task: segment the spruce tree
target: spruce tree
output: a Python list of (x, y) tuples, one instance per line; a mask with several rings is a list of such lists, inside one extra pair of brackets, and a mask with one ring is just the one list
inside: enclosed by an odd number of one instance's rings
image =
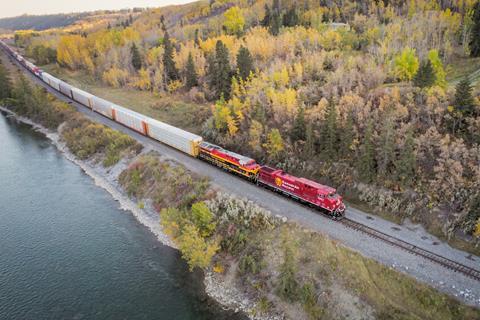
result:
[(411, 186), (413, 179), (415, 175), (416, 165), (415, 147), (415, 143), (412, 130), (411, 129), (407, 131), (403, 148), (397, 161), (395, 166), (399, 180), (403, 186)]
[(308, 123), (306, 126), (306, 135), (305, 133), (306, 139), (304, 151), (304, 155), (307, 159), (313, 156), (315, 152), (315, 137), (312, 124)]
[(198, 46), (200, 45), (199, 34), (199, 30), (197, 29), (195, 29), (194, 40), (195, 45)]
[(274, 0), (273, 3), (269, 29), (270, 33), (275, 36), (279, 34), (280, 29), (282, 22), (281, 16), (281, 12), (279, 0)]
[(8, 72), (6, 68), (0, 63), (0, 101), (4, 99), (10, 98), (12, 93), (12, 87)]
[(336, 107), (335, 103), (331, 100), (328, 105), (326, 110), (324, 128), (322, 138), (324, 141), (324, 152), (327, 160), (335, 160), (337, 156), (338, 147), (337, 124), (337, 116)]
[(304, 114), (304, 109), (302, 105), (299, 109), (294, 121), (291, 133), (291, 137), (292, 141), (305, 140), (306, 136), (306, 126)]
[(346, 122), (341, 132), (341, 138), (340, 136), (341, 142), (340, 157), (344, 159), (351, 160), (351, 147), (353, 143), (354, 139), (354, 128), (353, 117), (352, 112), (349, 112), (347, 116)]
[(243, 80), (247, 79), (250, 74), (253, 70), (253, 59), (247, 47), (241, 46), (238, 52), (236, 59), (237, 64), (238, 74), (242, 80)]
[(480, 57), (480, 1), (477, 1), (477, 2), (474, 7), (473, 18), (472, 16), (473, 22), (473, 26), (469, 45), (470, 49), (470, 55), (473, 57)]
[(265, 4), (265, 14), (264, 18), (260, 22), (262, 26), (268, 28), (270, 26), (271, 20), (271, 12), (269, 7), (268, 4)]
[(375, 148), (373, 140), (373, 122), (369, 120), (366, 130), (363, 142), (363, 144), (360, 149), (360, 155), (358, 165), (359, 175), (362, 180), (368, 183), (374, 181), (375, 171)]
[(163, 42), (164, 48), (163, 63), (164, 67), (165, 79), (167, 83), (171, 82), (179, 79), (179, 76), (178, 71), (175, 65), (173, 58), (174, 49), (170, 39), (167, 31), (165, 31)]
[(431, 63), (430, 60), (426, 59), (428, 60), (422, 62), (414, 77), (413, 81), (415, 86), (422, 88), (428, 88), (434, 85), (436, 80), (435, 73)]
[(133, 43), (131, 47), (131, 54), (132, 58), (131, 59), (132, 65), (136, 71), (140, 70), (142, 66), (142, 62), (140, 54), (138, 49), (135, 43)]
[(382, 176), (385, 180), (391, 173), (390, 169), (395, 159), (395, 131), (393, 118), (389, 117), (384, 122), (381, 130), (380, 141), (380, 146), (378, 154), (378, 170), (379, 176)]
[(211, 89), (215, 92), (215, 97), (218, 99), (223, 96), (226, 100), (230, 98), (231, 79), (232, 73), (229, 61), (229, 53), (227, 48), (220, 39), (216, 43), (215, 57), (209, 59), (209, 72), (212, 72), (210, 79), (210, 85)]
[(299, 24), (299, 19), (295, 6), (293, 6), (284, 14), (283, 19), (283, 26), (288, 27), (293, 27)]
[(198, 77), (195, 68), (193, 57), (190, 51), (188, 58), (185, 70), (186, 86), (189, 90), (193, 87), (198, 85)]
[(464, 117), (469, 117), (474, 115), (475, 111), (475, 104), (474, 99), (472, 93), (472, 88), (471, 83), (468, 77), (466, 77), (456, 85), (456, 92), (454, 98), (454, 103), (455, 110), (459, 113)]

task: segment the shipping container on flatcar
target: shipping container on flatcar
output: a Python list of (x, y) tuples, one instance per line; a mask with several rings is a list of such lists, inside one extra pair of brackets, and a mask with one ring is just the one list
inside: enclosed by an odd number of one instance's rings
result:
[(233, 152), (222, 148), (222, 147), (206, 142), (202, 142), (200, 145), (200, 152), (199, 157), (217, 166), (225, 169), (229, 171), (237, 173), (250, 179), (256, 179), (260, 167), (255, 160), (250, 158)]
[(176, 149), (186, 153), (192, 156), (197, 157), (199, 153), (199, 144), (203, 141), (202, 137), (181, 129), (172, 126), (154, 119), (148, 118), (147, 122), (148, 126), (148, 135), (152, 138), (170, 146)]
[(115, 120), (120, 123), (132, 129), (145, 135), (148, 135), (148, 126), (146, 117), (138, 113), (133, 111), (117, 105), (112, 105), (115, 113)]
[(325, 210), (335, 217), (339, 217), (343, 216), (346, 208), (344, 204), (341, 196), (336, 193), (336, 189), (318, 183), (305, 178), (301, 178), (290, 175), (280, 169), (277, 169), (266, 166), (262, 166), (259, 173), (257, 183), (268, 187), (319, 208)]
[(73, 87), (72, 88), (72, 95), (74, 100), (89, 108), (92, 108), (92, 103), (91, 98), (92, 100), (93, 95), (80, 89)]
[(94, 96), (92, 96), (91, 101), (93, 110), (111, 119), (114, 119), (113, 111), (112, 107), (112, 103), (101, 98)]
[(54, 88), (56, 90), (60, 92), (60, 86), (61, 80), (60, 80), (56, 78), (51, 75), (50, 74), (48, 80), (50, 81), (48, 82), (50, 86)]
[(72, 85), (71, 87), (68, 83), (61, 81), (59, 86), (60, 88), (60, 92), (69, 97), (69, 98), (73, 98), (72, 93)]

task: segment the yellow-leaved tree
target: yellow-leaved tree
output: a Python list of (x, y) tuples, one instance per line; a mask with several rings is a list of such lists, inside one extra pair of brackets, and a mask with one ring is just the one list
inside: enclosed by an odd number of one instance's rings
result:
[(206, 241), (201, 235), (197, 227), (193, 225), (186, 225), (183, 229), (181, 235), (177, 238), (177, 242), (182, 253), (182, 257), (186, 260), (189, 266), (190, 270), (193, 270), (196, 266), (203, 269), (209, 266), (212, 258), (219, 249), (220, 248), (217, 240)]
[(277, 158), (284, 149), (284, 143), (280, 133), (278, 129), (273, 129), (269, 131), (267, 138), (267, 142), (264, 146), (266, 149), (268, 154), (273, 158)]
[(224, 22), (223, 24), (227, 32), (230, 34), (238, 35), (242, 33), (245, 24), (245, 20), (241, 10), (238, 6), (234, 6), (227, 10), (224, 14)]
[(394, 75), (402, 81), (408, 81), (412, 80), (416, 73), (419, 67), (419, 61), (415, 54), (415, 50), (408, 47), (406, 47), (403, 51), (394, 58)]

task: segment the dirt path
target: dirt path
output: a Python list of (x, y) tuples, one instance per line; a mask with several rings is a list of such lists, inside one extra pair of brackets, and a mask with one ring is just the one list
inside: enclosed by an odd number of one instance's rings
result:
[[(353, 231), (330, 219), (281, 196), (256, 186), (238, 177), (231, 175), (208, 164), (146, 137), (104, 117), (69, 99), (50, 88), (39, 79), (27, 72), (34, 82), (44, 87), (51, 93), (60, 99), (70, 103), (89, 118), (132, 136), (147, 147), (154, 149), (164, 156), (169, 157), (181, 163), (191, 170), (209, 177), (213, 183), (227, 192), (254, 201), (274, 213), (296, 222), (306, 227), (328, 235), (364, 255), (402, 272), (413, 276), (419, 280), (454, 296), (468, 304), (480, 307), (480, 283), (417, 256), (412, 255), (406, 252), (382, 242), (377, 241), (363, 234)], [(420, 226), (408, 225), (398, 225), (380, 218), (371, 216), (357, 209), (349, 208), (346, 214), (350, 219), (366, 224), (380, 231), (394, 236), (466, 265), (480, 269), (480, 258), (450, 247), (426, 232)]]

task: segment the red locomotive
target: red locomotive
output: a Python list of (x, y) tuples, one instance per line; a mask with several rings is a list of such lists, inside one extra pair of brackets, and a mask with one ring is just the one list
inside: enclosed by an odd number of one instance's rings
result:
[(286, 173), (280, 169), (277, 169), (266, 166), (261, 166), (259, 173), (257, 183), (273, 189), (312, 206), (322, 209), (326, 211), (335, 218), (339, 218), (343, 217), (346, 209), (341, 196), (337, 194), (335, 189), (304, 178), (295, 177)]

